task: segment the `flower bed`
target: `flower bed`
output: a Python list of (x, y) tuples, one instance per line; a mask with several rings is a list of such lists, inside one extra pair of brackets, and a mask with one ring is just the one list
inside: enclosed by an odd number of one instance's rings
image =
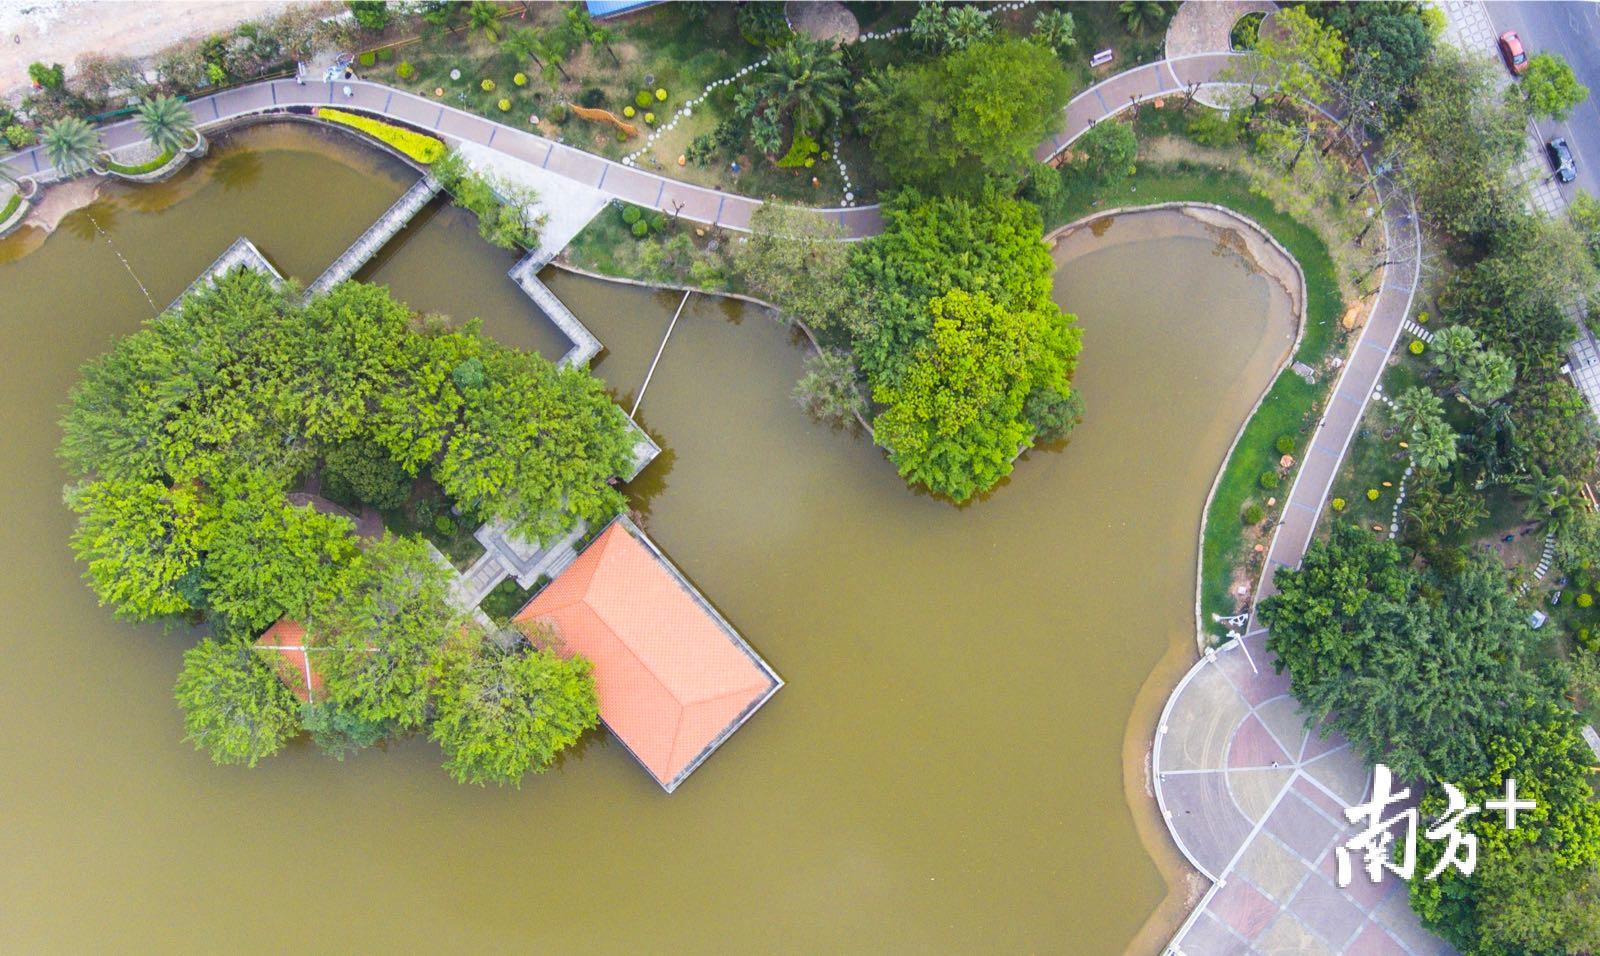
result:
[(436, 138), (376, 119), (335, 109), (319, 108), (314, 112), (318, 118), (359, 130), (390, 146), (406, 156), (420, 163), (430, 164), (439, 159), (446, 151), (443, 142)]
[(0, 225), (8, 222), (15, 213), (22, 201), (20, 194), (14, 192), (3, 207), (0, 207)]
[(171, 161), (175, 155), (173, 151), (168, 150), (145, 162), (131, 165), (126, 165), (107, 160), (104, 164), (108, 171), (125, 176), (139, 176), (153, 172), (161, 168)]

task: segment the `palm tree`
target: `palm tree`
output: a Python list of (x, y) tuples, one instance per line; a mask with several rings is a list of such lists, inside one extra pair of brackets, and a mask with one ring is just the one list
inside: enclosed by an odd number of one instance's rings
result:
[(611, 58), (615, 66), (620, 67), (620, 61), (610, 44), (615, 37), (614, 33), (610, 28), (589, 20), (588, 40), (592, 43), (598, 44)]
[(1039, 41), (1057, 53), (1061, 53), (1075, 45), (1075, 26), (1071, 12), (1062, 10), (1049, 10), (1039, 14), (1034, 21), (1034, 37)]
[(1411, 457), (1418, 468), (1425, 472), (1436, 474), (1451, 465), (1456, 460), (1458, 436), (1446, 420), (1440, 418), (1427, 421), (1413, 432), (1410, 447)]
[(970, 6), (948, 7), (946, 19), (949, 47), (954, 50), (961, 50), (972, 44), (986, 39), (992, 35), (993, 27), (988, 17), (978, 8)]
[(1580, 517), (1580, 502), (1575, 483), (1565, 475), (1555, 474), (1547, 476), (1535, 466), (1529, 477), (1518, 483), (1514, 489), (1529, 498), (1525, 514), (1530, 519), (1538, 521), (1543, 528), (1559, 533), (1575, 523)]
[(98, 131), (83, 119), (69, 116), (55, 121), (43, 130), (41, 137), (46, 154), (57, 171), (65, 177), (70, 177), (91, 168), (101, 144)]
[(498, 42), (502, 33), (502, 26), (499, 18), (500, 10), (495, 4), (486, 0), (473, 0), (468, 9), (468, 20), (470, 28), (481, 32), (492, 42)]
[(1425, 422), (1444, 417), (1444, 407), (1442, 401), (1428, 388), (1421, 386), (1413, 386), (1393, 399), (1392, 410), (1397, 426), (1408, 432), (1415, 432), (1423, 426)]
[(1171, 4), (1158, 0), (1124, 0), (1119, 5), (1118, 9), (1128, 30), (1135, 35), (1142, 35), (1147, 29), (1160, 26), (1165, 22), (1171, 11)]
[(198, 137), (193, 116), (180, 99), (170, 96), (158, 96), (144, 99), (137, 107), (137, 123), (154, 147), (161, 153), (174, 153), (198, 143)]
[(797, 35), (773, 52), (760, 82), (761, 98), (779, 109), (779, 115), (789, 117), (795, 134), (808, 134), (840, 119), (843, 113), (843, 99), (850, 82), (841, 51), (830, 41), (814, 40)]
[(502, 51), (515, 57), (532, 59), (541, 69), (545, 66), (541, 57), (546, 53), (546, 47), (538, 30), (533, 27), (525, 27), (507, 36), (501, 44)]

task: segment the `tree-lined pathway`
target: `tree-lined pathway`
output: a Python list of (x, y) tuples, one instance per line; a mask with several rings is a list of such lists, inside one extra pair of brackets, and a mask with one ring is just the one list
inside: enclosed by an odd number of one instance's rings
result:
[[(1311, 952), (1426, 953), (1444, 945), (1423, 931), (1394, 887), (1337, 889), (1331, 876), (1332, 849), (1345, 835), (1338, 804), (1360, 798), (1366, 772), (1337, 737), (1326, 742), (1303, 734), (1298, 709), (1264, 651), (1265, 633), (1252, 623), (1246, 637), (1204, 657), (1180, 682), (1164, 709), (1153, 752), (1153, 790), (1176, 844), (1212, 885), (1168, 947), (1180, 953)], [(620, 199), (710, 225), (746, 231), (760, 200), (689, 184), (618, 163), (405, 91), (366, 81), (300, 83), (277, 79), (222, 91), (188, 103), (202, 129), (296, 108), (331, 106), (381, 116), (434, 132), (452, 145), (471, 141)], [(1407, 314), (1417, 284), (1420, 241), (1410, 200), (1388, 179), (1378, 179), (1389, 265), (1366, 324), (1341, 373), (1284, 505), (1256, 600), (1272, 593), (1272, 572), (1301, 561), (1335, 474)], [(1088, 88), (1069, 101), (1061, 132), (1037, 149), (1036, 159), (1049, 160), (1095, 124), (1139, 102), (1178, 96), (1216, 83), (1235, 55), (1218, 51), (1177, 56), (1123, 71)], [(874, 235), (883, 225), (876, 205), (821, 210), (854, 238)], [(16, 173), (47, 182), (55, 177), (43, 150), (36, 147), (5, 160)], [(116, 150), (141, 141), (136, 124), (126, 121), (101, 129), (107, 149)]]

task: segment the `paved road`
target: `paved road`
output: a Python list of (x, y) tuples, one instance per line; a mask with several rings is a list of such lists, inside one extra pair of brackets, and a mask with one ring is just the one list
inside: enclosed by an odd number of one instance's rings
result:
[[(1577, 182), (1558, 186), (1563, 198), (1569, 201), (1578, 187), (1600, 196), (1600, 4), (1592, 2), (1527, 2), (1523, 0), (1493, 0), (1484, 4), (1497, 34), (1509, 30), (1516, 30), (1531, 54), (1547, 51), (1560, 55), (1572, 66), (1580, 82), (1590, 89), (1591, 96), (1576, 109), (1569, 121), (1558, 123), (1546, 121), (1535, 124), (1542, 143), (1555, 136), (1565, 137), (1573, 149), (1578, 170)], [(1492, 47), (1483, 51), (1499, 60), (1498, 50)]]

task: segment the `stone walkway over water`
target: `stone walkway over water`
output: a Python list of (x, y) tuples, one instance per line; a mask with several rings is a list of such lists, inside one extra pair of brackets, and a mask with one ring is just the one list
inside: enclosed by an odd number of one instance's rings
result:
[(441, 190), (441, 184), (430, 175), (424, 175), (369, 227), (315, 280), (306, 289), (306, 298), (324, 294), (338, 284), (351, 278), (412, 220)]

